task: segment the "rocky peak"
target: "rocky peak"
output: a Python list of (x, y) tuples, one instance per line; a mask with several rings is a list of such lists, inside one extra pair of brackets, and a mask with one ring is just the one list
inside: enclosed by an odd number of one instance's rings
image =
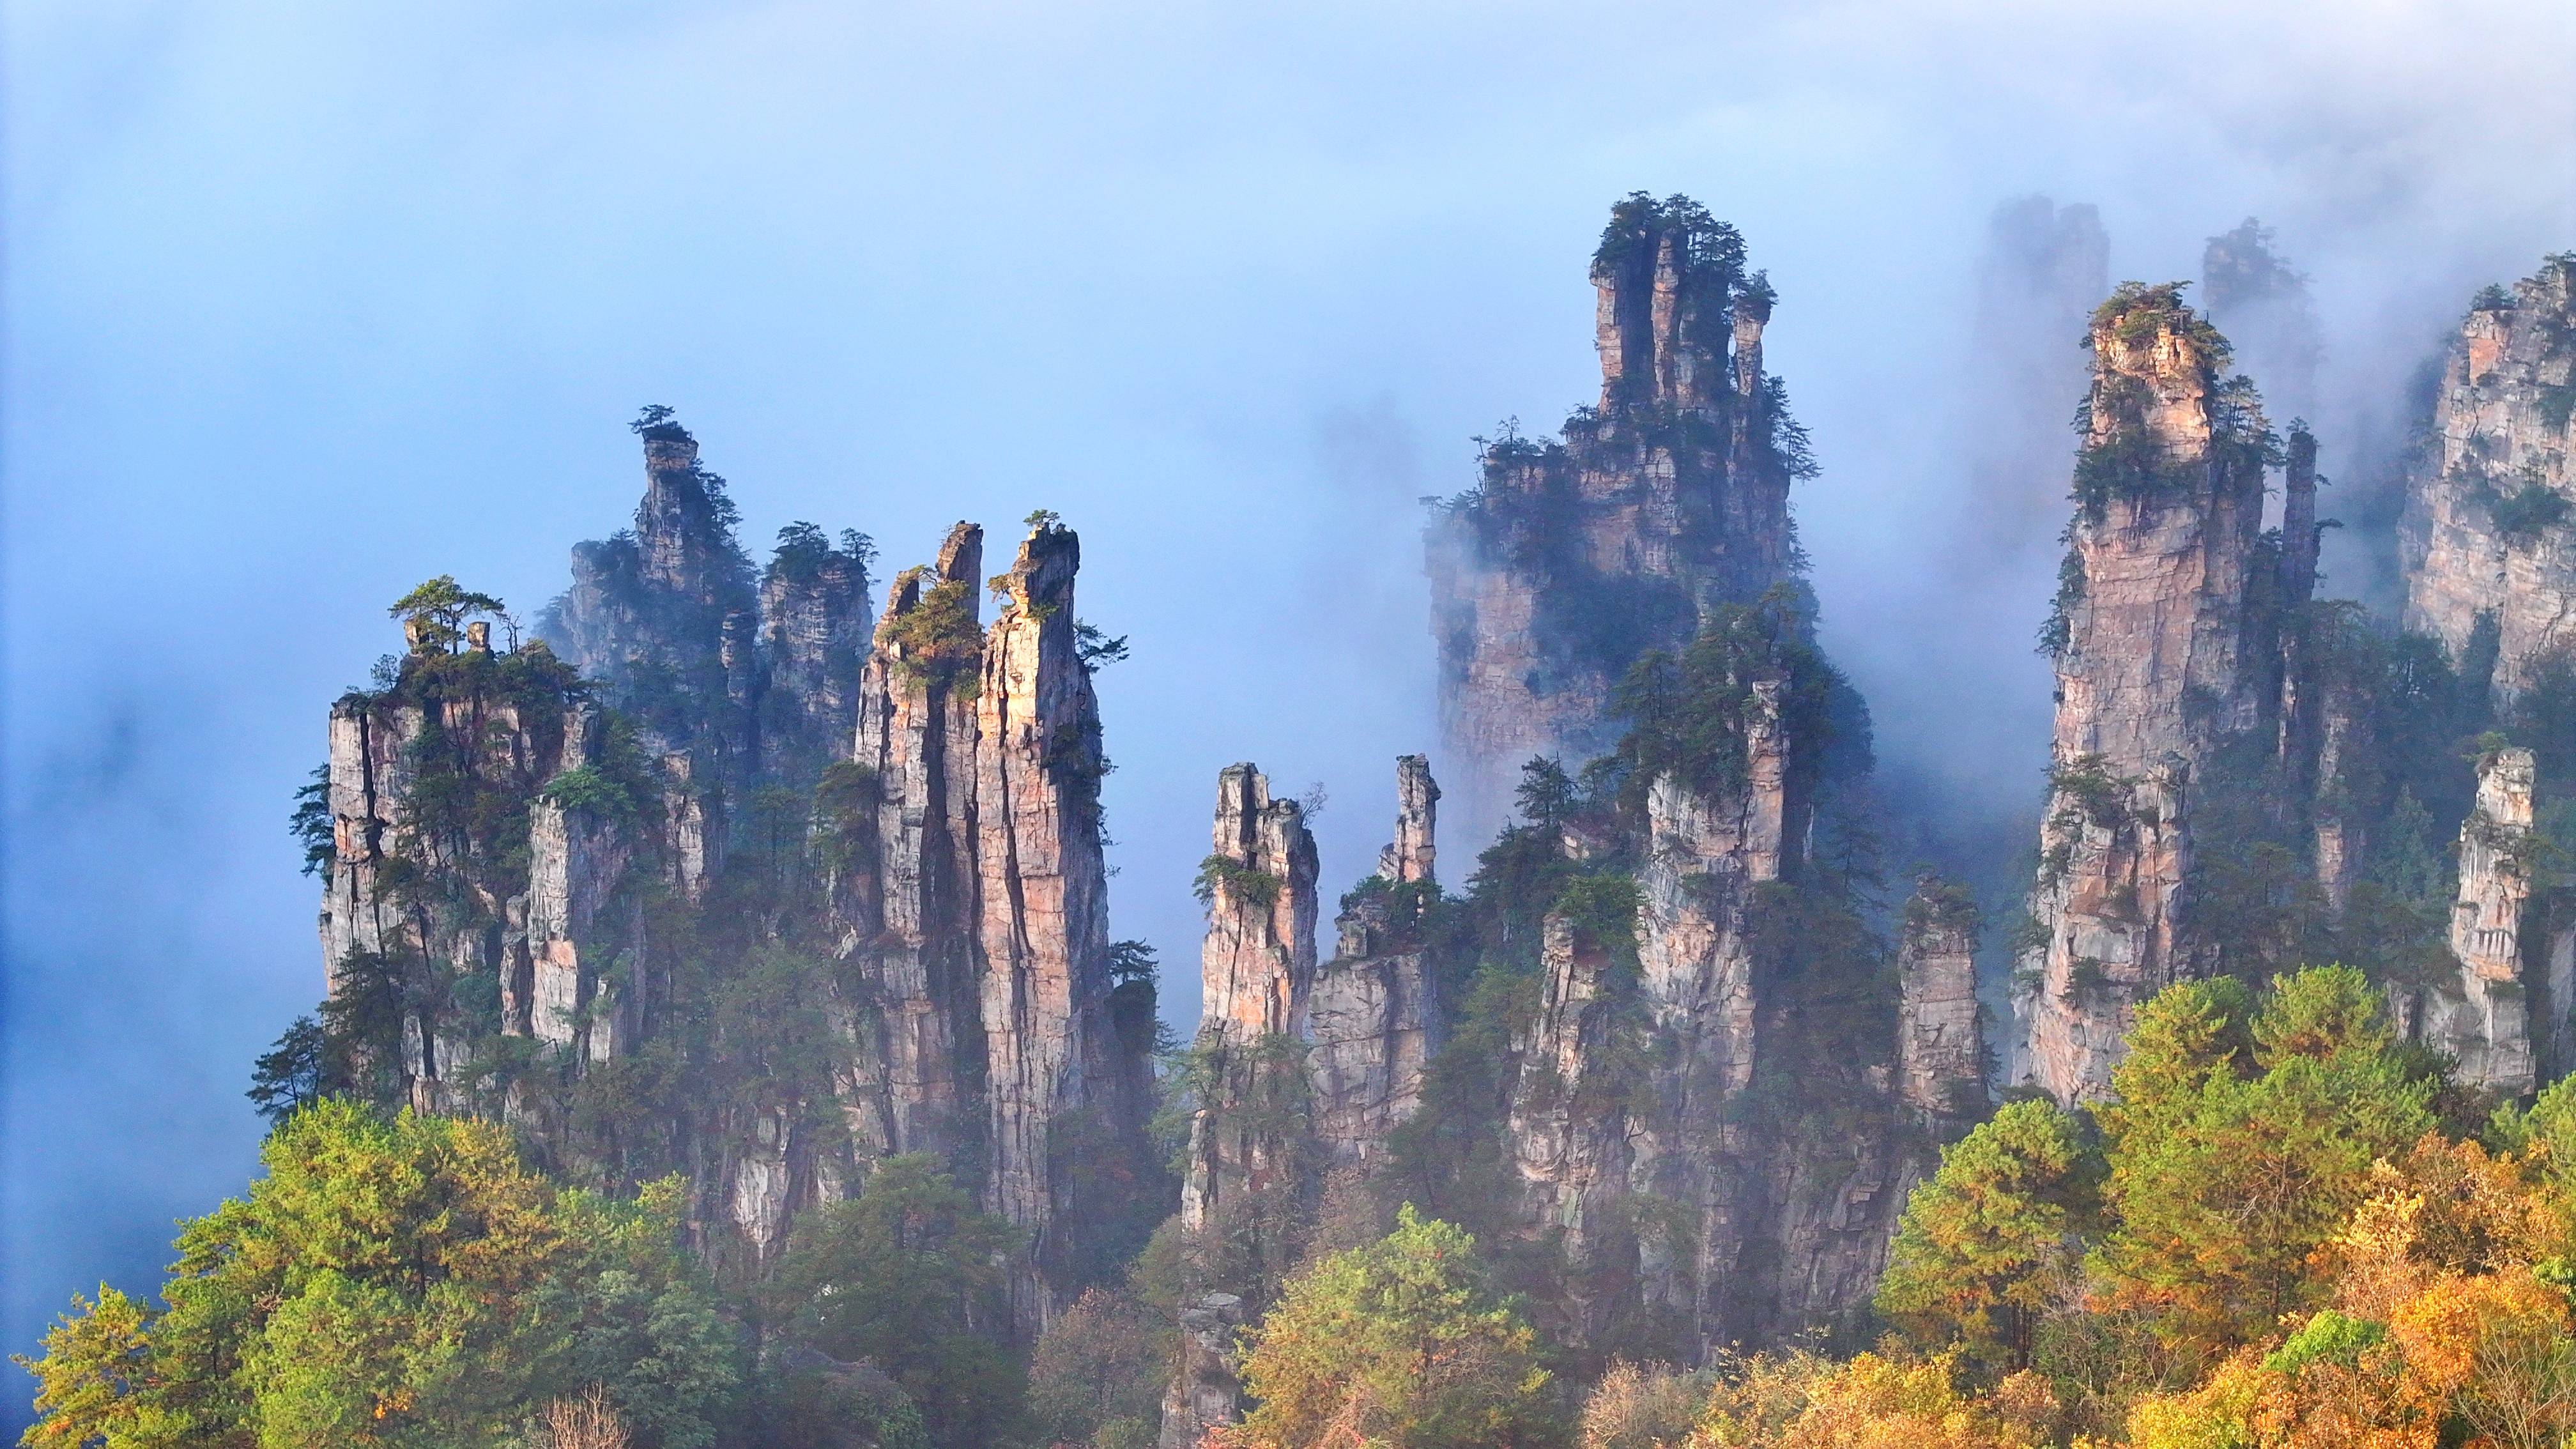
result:
[(2322, 350), (2306, 278), (2277, 252), (2272, 229), (2249, 217), (2232, 231), (2208, 239), (2203, 255), (2203, 296), (2209, 317), (2237, 346), (2244, 368), (2287, 413), (2304, 414), (2314, 408), (2316, 373)]
[(2317, 473), (2317, 439), (2303, 424), (2294, 423), (2287, 441), (2284, 480), (2281, 567), (2283, 600), (2294, 611), (2312, 602), (2317, 583), (2322, 525), (2318, 517), (2318, 488), (2323, 481)]
[(1380, 851), (1377, 873), (1389, 882), (1404, 884), (1434, 880), (1436, 812), (1440, 791), (1431, 774), (1427, 756), (1415, 754), (1397, 758), (1398, 812), (1394, 840)]
[(871, 639), (867, 565), (874, 546), (862, 535), (847, 532), (838, 548), (814, 525), (799, 522), (781, 530), (778, 548), (763, 577), (760, 595), (761, 653), (765, 660), (760, 733), (764, 766), (773, 773), (800, 774), (826, 760), (846, 757), (855, 728), (862, 656)]
[(1212, 1032), (1239, 1043), (1285, 1034), (1301, 1021), (1316, 965), (1317, 853), (1298, 801), (1271, 799), (1266, 778), (1249, 763), (1227, 766), (1219, 775), (1213, 849), (1202, 868), (1199, 885), (1210, 915), (1203, 948), (1203, 1038)]
[(1432, 879), (1434, 813), (1439, 791), (1423, 755), (1405, 755), (1397, 759), (1398, 807), (1395, 842), (1382, 851), (1378, 874), (1344, 897), (1337, 925), (1339, 953), (1319, 969), (1307, 1002), (1308, 1063), (1316, 1134), (1336, 1164), (1362, 1163), (1383, 1153), (1392, 1131), (1418, 1108), (1424, 1075), (1439, 1042), (1444, 1019), (1421, 929), (1421, 916), (1438, 893)]
[(1577, 409), (1557, 441), (1507, 435), (1485, 442), (1479, 487), (1455, 500), (1429, 531), (1443, 726), (1455, 763), (1458, 808), (1474, 838), (1501, 826), (1520, 766), (1533, 756), (1557, 756), (1575, 767), (1616, 742), (1611, 692), (1641, 653), (1686, 645), (1710, 608), (1756, 600), (1794, 578), (1797, 566), (1786, 506), (1791, 481), (1813, 470), (1776, 381), (1762, 374), (1761, 341), (1774, 299), (1762, 275), (1745, 273), (1742, 237), (1685, 197), (1658, 201), (1640, 194), (1617, 205), (1592, 265), (1603, 388), (1599, 407)]
[(2441, 638), (2459, 660), (2482, 620), (2492, 616), (2498, 636), (2493, 683), (2501, 699), (2519, 694), (2540, 659), (2576, 641), (2576, 482), (2568, 460), (2576, 451), (2576, 276), (2576, 252), (2548, 257), (2539, 271), (2510, 290), (2490, 287), (2476, 299), (2447, 355), (2430, 425), (2431, 441), (2412, 475), (2400, 532), (2407, 587), (2406, 624)]
[(721, 477), (702, 468), (697, 440), (662, 408), (651, 408), (635, 426), (644, 443), (647, 488), (634, 516), (642, 579), (651, 586), (706, 606), (737, 603), (748, 568), (732, 532), (737, 516)]
[[(1107, 1108), (1123, 1075), (1107, 1003), (1112, 988), (1098, 789), (1106, 764), (1090, 671), (1078, 652), (1073, 605), (1080, 544), (1072, 529), (1041, 513), (1004, 574), (991, 581), (1002, 607), (985, 638), (975, 705), (977, 738), (975, 800), (982, 956), (982, 1018), (987, 1050), (992, 1176), (989, 1200), (1000, 1216), (1031, 1232), (1038, 1275), (1015, 1282), (1014, 1300), (1023, 1328), (1036, 1329), (1051, 1317), (1072, 1244), (1055, 1227), (1076, 1206), (1075, 1166), (1051, 1153), (1054, 1124), (1087, 1106)], [(1111, 1134), (1123, 1142), (1141, 1123), (1109, 1123)]]
[(1742, 237), (1685, 196), (1659, 201), (1639, 192), (1617, 204), (1594, 258), (1591, 276), (1596, 289), (1596, 341), (1603, 377), (1600, 412), (1611, 417), (1636, 407), (1702, 408), (1728, 388), (1725, 351), (1730, 336), (1753, 347), (1752, 375), (1758, 378), (1759, 331), (1769, 315), (1767, 290), (1755, 307), (1734, 311), (1737, 289), (1744, 284)]
[(2041, 871), (2030, 912), (2046, 936), (2022, 964), (2023, 994), (2016, 1000), (2028, 1043), (2019, 1070), (2063, 1102), (2105, 1091), (2132, 1005), (2192, 968), (2188, 944), (2178, 939), (2189, 856), (2184, 814), (2193, 777), (2227, 737), (2262, 725), (2278, 703), (2277, 659), (2249, 607), (2271, 438), (2249, 382), (2218, 376), (2231, 355), (2225, 339), (2180, 301), (2181, 286), (2128, 283), (2097, 311), (2089, 334), (2094, 363), (2073, 487), (2077, 508), (2058, 606), (2047, 637), (2055, 652), (2058, 683), (2050, 801), (2043, 819)]
[(2525, 912), (2533, 892), (2529, 864), (2536, 773), (2533, 753), (2517, 747), (2486, 751), (2478, 763), (2477, 799), (2460, 832), (2458, 892), (2451, 919), (2450, 946), (2461, 967), (2456, 984), (2431, 992), (2420, 1013), (2426, 1039), (2457, 1057), (2459, 1080), (2509, 1096), (2527, 1093), (2534, 1087), (2534, 1052), (2523, 969)]

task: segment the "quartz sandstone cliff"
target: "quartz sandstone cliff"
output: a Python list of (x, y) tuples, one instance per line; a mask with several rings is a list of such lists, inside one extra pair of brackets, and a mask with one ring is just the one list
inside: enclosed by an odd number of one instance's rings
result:
[(1394, 840), (1381, 851), (1377, 874), (1345, 898), (1337, 923), (1337, 954), (1319, 968), (1308, 999), (1306, 1032), (1314, 1130), (1325, 1157), (1333, 1165), (1366, 1167), (1384, 1155), (1391, 1133), (1418, 1109), (1425, 1073), (1439, 1045), (1444, 1018), (1434, 970), (1420, 931), (1421, 914), (1435, 896), (1436, 813), (1440, 792), (1424, 755), (1406, 755), (1397, 759), (1398, 809)]
[(2523, 972), (2525, 914), (2532, 897), (2531, 853), (2535, 767), (2531, 751), (2502, 747), (2479, 761), (2476, 801), (2460, 832), (2458, 894), (2450, 922), (2449, 943), (2460, 968), (2456, 980), (2424, 990), (2418, 1016), (2422, 1038), (2457, 1058), (2460, 1081), (2508, 1096), (2526, 1094), (2535, 1087), (2534, 1046)]
[[(657, 409), (640, 422), (648, 478), (633, 532), (575, 550), (573, 585), (540, 624), (544, 641), (496, 654), (479, 620), (458, 639), (420, 635), (393, 683), (334, 706), (323, 804), (332, 830), (321, 932), (334, 993), (396, 1003), (402, 1018), (379, 1069), (418, 1107), (508, 1112), (553, 1161), (599, 1175), (683, 1169), (695, 1182), (705, 1249), (755, 1272), (774, 1260), (801, 1209), (859, 1189), (877, 1156), (931, 1151), (1030, 1237), (1012, 1280), (1020, 1331), (1034, 1333), (1095, 1266), (1076, 1220), (1142, 1210), (1086, 1201), (1085, 1192), (1152, 1193), (1145, 1141), (1152, 984), (1113, 982), (1099, 824), (1100, 726), (1072, 615), (1076, 537), (1041, 517), (996, 585), (999, 618), (979, 624), (981, 530), (960, 524), (932, 566), (897, 578), (882, 623), (870, 629), (864, 538), (792, 525), (759, 585), (732, 534), (733, 509), (687, 433)], [(814, 1014), (819, 1075), (769, 1072), (748, 1092), (629, 1103), (614, 1136), (575, 1126), (561, 1094), (664, 1035), (691, 1071), (735, 1047), (672, 1014), (795, 961), (806, 983), (765, 1010)], [(544, 1054), (515, 1079), (457, 1077), (487, 1033), (532, 1037)]]
[(1712, 607), (1754, 600), (1794, 578), (1798, 568), (1786, 501), (1792, 480), (1806, 471), (1802, 439), (1762, 361), (1761, 337), (1772, 312), (1772, 289), (1760, 273), (1747, 274), (1741, 236), (1683, 197), (1657, 202), (1640, 193), (1616, 207), (1592, 266), (1602, 387), (1599, 403), (1569, 418), (1560, 443), (1506, 436), (1485, 445), (1481, 486), (1445, 509), (1429, 535), (1442, 728), (1469, 837), (1480, 840), (1502, 822), (1521, 763), (1534, 756), (1562, 756), (1570, 768), (1607, 750), (1618, 735), (1610, 694), (1641, 652), (1685, 644)]
[(2466, 656), (2484, 620), (2495, 632), (2494, 685), (2507, 697), (2519, 692), (2540, 660), (2576, 641), (2576, 532), (2566, 520), (2575, 487), (2568, 461), (2576, 435), (2576, 253), (2550, 258), (2536, 274), (2510, 290), (2491, 289), (2476, 300), (2445, 360), (2431, 427), (2411, 481), (2400, 535), (2407, 576), (2406, 623), (2440, 638), (2458, 659)]
[(2167, 289), (2130, 287), (2097, 313), (2089, 341), (2095, 358), (2056, 649), (2058, 687), (2051, 788), (2041, 839), (2042, 867), (2030, 910), (2041, 941), (2025, 951), (2016, 1009), (2027, 1034), (2020, 1074), (2063, 1102), (2095, 1097), (2105, 1090), (2135, 1003), (2194, 970), (2184, 899), (2192, 866), (2188, 816), (2193, 778), (2225, 739), (2269, 719), (2271, 656), (2249, 632), (2248, 600), (2261, 529), (2265, 433), (2249, 394), (2219, 377), (2226, 345)]

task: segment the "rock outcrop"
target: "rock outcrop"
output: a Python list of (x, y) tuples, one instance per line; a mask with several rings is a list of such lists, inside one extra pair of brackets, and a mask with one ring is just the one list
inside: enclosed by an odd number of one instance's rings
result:
[[(1035, 1334), (1066, 1294), (1101, 1276), (1100, 1234), (1124, 1242), (1166, 1211), (1167, 1182), (1145, 1142), (1153, 1011), (1151, 972), (1118, 974), (1108, 936), (1098, 786), (1108, 766), (1072, 606), (1079, 541), (1043, 514), (992, 587), (1001, 603), (989, 631), (980, 622), (982, 531), (954, 528), (934, 564), (899, 576), (874, 629), (865, 595), (869, 541), (791, 524), (755, 590), (722, 482), (664, 409), (640, 419), (648, 478), (633, 532), (576, 549), (573, 584), (526, 647), (494, 653), (488, 625), (500, 605), (440, 580), (406, 601), (412, 652), (380, 691), (354, 693), (333, 709), (329, 774), (318, 804), (332, 826), (322, 933), (335, 991), (372, 1036), (357, 1053), (416, 1106), (507, 1113), (550, 1159), (614, 1181), (682, 1171), (694, 1181), (702, 1247), (728, 1271), (764, 1271), (802, 1209), (858, 1189), (880, 1156), (929, 1151), (1028, 1237), (1010, 1277), (1019, 1332)], [(670, 1069), (723, 1090), (662, 1089), (608, 1114), (576, 1109), (575, 1084), (651, 1047)], [(482, 1052), (487, 1036), (531, 1036), (539, 1051)], [(458, 1078), (478, 1055), (527, 1067)]]
[(2490, 288), (2476, 299), (2445, 361), (2428, 442), (2411, 481), (2400, 535), (2407, 579), (2406, 624), (2441, 638), (2458, 660), (2467, 657), (2484, 620), (2494, 631), (2494, 685), (2502, 697), (2517, 694), (2542, 660), (2576, 641), (2576, 522), (2569, 515), (2576, 488), (2568, 460), (2576, 448), (2576, 254), (2561, 254), (2512, 289)]
[[(1107, 769), (1089, 667), (1078, 654), (1073, 599), (1080, 544), (1072, 530), (1042, 516), (995, 585), (1001, 610), (985, 641), (977, 698), (976, 792), (982, 993), (991, 1160), (988, 1200), (1000, 1216), (1032, 1233), (1032, 1264), (1061, 1278), (1068, 1256), (1055, 1231), (1058, 1218), (1080, 1210), (1073, 1165), (1055, 1154), (1055, 1130), (1067, 1116), (1107, 1106), (1122, 1075), (1109, 1016), (1110, 964), (1098, 786)], [(1023, 1324), (1040, 1327), (1052, 1313), (1054, 1288), (1032, 1276), (1014, 1290)], [(1141, 1131), (1142, 1122), (1112, 1122), (1106, 1136), (1126, 1140)]]
[(2091, 334), (2095, 371), (2076, 476), (2077, 513), (2053, 637), (2058, 683), (2052, 778), (2031, 915), (2045, 939), (2023, 959), (2015, 1012), (2026, 1028), (2025, 1078), (2068, 1103), (2104, 1092), (2135, 1003), (2194, 969), (2181, 902), (2192, 867), (2187, 815), (2192, 777), (2226, 739), (2270, 722), (2275, 654), (2254, 628), (2248, 601), (2258, 552), (2268, 434), (2249, 386), (2220, 379), (2227, 344), (2180, 302), (2175, 289), (2130, 285), (2097, 313)]
[(1452, 502), (1429, 535), (1442, 724), (1470, 837), (1481, 838), (1502, 822), (1521, 763), (1534, 756), (1562, 756), (1570, 768), (1605, 751), (1617, 738), (1611, 691), (1640, 653), (1684, 645), (1713, 606), (1754, 600), (1796, 578), (1795, 547), (1786, 506), (1792, 480), (1808, 471), (1803, 439), (1760, 355), (1774, 293), (1760, 272), (1747, 273), (1741, 236), (1684, 197), (1657, 202), (1640, 193), (1616, 206), (1593, 263), (1602, 387), (1599, 403), (1569, 417), (1560, 442), (1509, 435), (1485, 443), (1480, 488)]
[(2524, 975), (2525, 915), (2532, 902), (2531, 852), (2535, 766), (2531, 751), (2507, 747), (2490, 752), (2479, 763), (2476, 801), (2460, 832), (2458, 897), (2452, 913), (2449, 940), (2460, 970), (2456, 983), (2424, 991), (2418, 1016), (2422, 1038), (2455, 1056), (2459, 1081), (2514, 1097), (2535, 1087), (2533, 1030)]
[(1182, 1222), (1192, 1233), (1217, 1233), (1249, 1244), (1248, 1261), (1235, 1270), (1239, 1288), (1259, 1299), (1284, 1267), (1288, 1244), (1280, 1237), (1300, 1188), (1300, 1157), (1307, 1133), (1304, 1069), (1295, 1037), (1303, 1033), (1316, 970), (1317, 853), (1298, 801), (1271, 798), (1266, 779), (1253, 764), (1236, 764), (1220, 772), (1212, 851), (1201, 868), (1200, 887), (1209, 922), (1202, 950), (1203, 1005), (1194, 1065), (1202, 1096), (1191, 1126), (1189, 1169), (1182, 1191)]
[(1394, 840), (1381, 851), (1378, 873), (1342, 899), (1335, 958), (1320, 967), (1308, 999), (1306, 1030), (1314, 1132), (1329, 1165), (1366, 1167), (1383, 1157), (1391, 1133), (1418, 1109), (1426, 1070), (1439, 1047), (1444, 1020), (1436, 978), (1421, 931), (1423, 913), (1438, 894), (1434, 876), (1436, 803), (1440, 793), (1423, 755), (1405, 755), (1397, 760), (1399, 807)]
[(931, 1151), (975, 1167), (984, 1132), (982, 1103), (968, 1100), (982, 1063), (975, 765), (981, 632), (977, 615), (982, 555), (981, 527), (961, 522), (951, 529), (931, 567), (907, 569), (895, 578), (859, 680), (855, 766), (834, 832), (842, 848), (832, 887), (840, 956), (861, 966), (866, 991), (858, 1010), (872, 1025), (852, 1097), (857, 1135), (883, 1152)]
[(1212, 1431), (1234, 1424), (1240, 1419), (1241, 1383), (1235, 1367), (1237, 1330), (1245, 1323), (1245, 1306), (1239, 1295), (1206, 1291), (1183, 1309), (1180, 1322), (1179, 1367), (1164, 1399), (1157, 1443), (1160, 1449), (1200, 1449)]
[(1904, 907), (1897, 961), (1901, 993), (1897, 1061), (1897, 1094), (1922, 1122), (1938, 1130), (1976, 1120), (1987, 1107), (1986, 1076), (1974, 958), (1979, 921), (1974, 899), (1964, 888), (1926, 875)]

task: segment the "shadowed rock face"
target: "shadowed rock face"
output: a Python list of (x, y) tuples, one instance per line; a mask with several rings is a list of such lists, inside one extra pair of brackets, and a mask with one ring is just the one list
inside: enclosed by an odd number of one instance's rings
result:
[(2576, 262), (2560, 256), (2510, 291), (2483, 294), (2465, 318), (2445, 362), (2428, 444), (2412, 478), (2400, 535), (2407, 582), (2406, 624), (2439, 637), (2459, 659), (2484, 618), (2497, 630), (2494, 684), (2503, 698), (2519, 693), (2541, 659), (2576, 642), (2576, 531), (2568, 460), (2576, 445), (2570, 402), (2576, 395)]
[(1897, 1067), (1898, 1096), (1923, 1121), (1938, 1128), (1973, 1119), (1986, 1107), (1985, 1072), (1974, 962), (1978, 922), (1972, 898), (1963, 890), (1927, 875), (1902, 911), (1898, 964), (1901, 994)]
[(1424, 1074), (1440, 1040), (1444, 1020), (1434, 972), (1419, 931), (1419, 913), (1434, 885), (1436, 803), (1441, 795), (1424, 756), (1408, 755), (1397, 758), (1398, 810), (1394, 840), (1381, 851), (1378, 876), (1345, 898), (1337, 921), (1338, 951), (1319, 971), (1307, 1007), (1308, 1059), (1315, 1131), (1330, 1164), (1363, 1167), (1383, 1157), (1390, 1133), (1419, 1107)]
[(1519, 766), (1534, 755), (1562, 756), (1570, 770), (1616, 742), (1610, 693), (1641, 652), (1686, 644), (1710, 607), (1754, 600), (1797, 576), (1786, 499), (1804, 450), (1761, 366), (1761, 337), (1773, 305), (1767, 281), (1745, 271), (1742, 238), (1683, 197), (1659, 203), (1638, 195), (1617, 207), (1592, 268), (1603, 384), (1599, 406), (1577, 411), (1558, 442), (1507, 437), (1486, 446), (1481, 487), (1444, 512), (1429, 533), (1442, 724), (1469, 839), (1479, 842), (1502, 823)]
[(2260, 532), (2264, 466), (2260, 414), (2218, 380), (2226, 344), (2164, 288), (2124, 292), (2097, 315), (2091, 335), (2095, 370), (2078, 478), (2058, 672), (2052, 794), (2041, 836), (2042, 870), (2030, 913), (2047, 935), (2022, 964), (2029, 986), (2015, 1003), (2027, 1034), (2019, 1074), (2065, 1102), (2103, 1093), (2134, 1004), (2192, 969), (2179, 906), (2191, 868), (2187, 814), (2192, 777), (2226, 737), (2264, 724), (2274, 707), (2272, 654), (2249, 636), (2248, 596)]

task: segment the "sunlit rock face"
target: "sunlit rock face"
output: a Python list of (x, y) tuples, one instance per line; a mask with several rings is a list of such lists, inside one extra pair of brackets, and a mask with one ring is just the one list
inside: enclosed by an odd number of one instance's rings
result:
[(1419, 928), (1423, 901), (1435, 887), (1436, 815), (1440, 792), (1424, 755), (1405, 755), (1397, 760), (1398, 810), (1394, 838), (1380, 853), (1378, 875), (1347, 896), (1336, 922), (1337, 951), (1319, 967), (1307, 999), (1305, 1032), (1315, 1133), (1326, 1160), (1336, 1166), (1365, 1168), (1384, 1158), (1392, 1131), (1419, 1109), (1425, 1071), (1440, 1043), (1444, 1019), (1434, 971)]
[(2512, 1097), (2535, 1087), (2533, 1036), (2524, 966), (2524, 929), (2533, 891), (2531, 864), (2535, 762), (2530, 750), (2506, 748), (2491, 752), (2479, 761), (2477, 799), (2460, 832), (2458, 892), (2450, 924), (2450, 947), (2459, 965), (2458, 978), (2420, 993), (2420, 1037), (2457, 1058), (2459, 1080)]
[(2136, 1003), (2193, 969), (2182, 904), (2192, 866), (2188, 814), (2194, 775), (2225, 739), (2263, 726), (2276, 706), (2274, 650), (2250, 630), (2249, 595), (2256, 583), (2265, 468), (2264, 421), (2248, 390), (2219, 379), (2226, 344), (2166, 288), (2124, 292), (2097, 314), (2090, 337), (2095, 369), (2077, 475), (2078, 507), (2054, 629), (2058, 685), (2050, 796), (2031, 911), (2040, 938), (2025, 950), (2015, 1008), (2025, 1034), (2018, 1067), (2026, 1079), (2066, 1103), (2102, 1095)]
[[(575, 550), (572, 587), (541, 618), (538, 640), (495, 651), (487, 621), (459, 630), (417, 621), (401, 669), (334, 707), (321, 801), (332, 835), (321, 930), (334, 993), (402, 1004), (382, 1068), (416, 1106), (508, 1114), (555, 1166), (608, 1178), (678, 1169), (691, 1177), (708, 1255), (755, 1274), (775, 1260), (799, 1211), (858, 1189), (880, 1156), (928, 1151), (1028, 1237), (1010, 1269), (1017, 1332), (1036, 1333), (1065, 1296), (1100, 1273), (1089, 1230), (1149, 1210), (1159, 1171), (1141, 1131), (1151, 1107), (1152, 981), (1113, 981), (1100, 827), (1101, 727), (1073, 611), (1079, 540), (1040, 514), (999, 577), (984, 578), (982, 529), (958, 524), (930, 564), (898, 576), (877, 619), (867, 601), (868, 539), (792, 524), (758, 575), (734, 537), (734, 508), (688, 433), (657, 408), (638, 421), (647, 478), (632, 530)], [(708, 1082), (750, 1069), (758, 1090), (662, 1090), (621, 1062), (641, 1055)], [(717, 1061), (764, 1033), (798, 1034), (796, 1069)], [(764, 990), (760, 1030), (723, 1017), (752, 999)], [(1137, 1200), (1103, 1207), (1083, 1184), (1106, 1182)]]
[(2440, 637), (2458, 659), (2470, 656), (2482, 627), (2493, 631), (2493, 682), (2503, 698), (2519, 693), (2542, 661), (2576, 641), (2576, 530), (2568, 460), (2576, 445), (2576, 260), (2561, 255), (2509, 290), (2494, 288), (2477, 297), (2445, 359), (2428, 441), (2412, 476), (2401, 531), (2408, 626)]
[(1478, 845), (1504, 820), (1519, 765), (1535, 755), (1561, 756), (1572, 769), (1616, 742), (1612, 690), (1642, 651), (1684, 645), (1712, 606), (1754, 600), (1798, 576), (1787, 498), (1792, 480), (1808, 470), (1804, 441), (1762, 364), (1762, 337), (1774, 296), (1761, 272), (1747, 273), (1741, 236), (1684, 197), (1658, 202), (1639, 194), (1616, 207), (1592, 266), (1602, 387), (1599, 404), (1577, 410), (1556, 441), (1509, 436), (1486, 441), (1479, 488), (1446, 506), (1429, 534), (1442, 730), (1467, 839)]
[[(1014, 1297), (1023, 1325), (1040, 1326), (1051, 1317), (1059, 1292), (1047, 1273), (1060, 1262), (1059, 1225), (1084, 1209), (1074, 1185), (1075, 1165), (1055, 1151), (1054, 1133), (1066, 1117), (1116, 1101), (1115, 1084), (1127, 1075), (1110, 1018), (1110, 947), (1098, 791), (1106, 766), (1089, 668), (1077, 650), (1074, 590), (1080, 544), (1070, 529), (1042, 520), (1021, 544), (1010, 567), (993, 581), (1001, 608), (985, 638), (976, 707), (975, 797), (981, 994), (991, 1165), (988, 1198), (995, 1212), (1033, 1235), (1030, 1262), (1040, 1270), (1015, 1284)], [(1111, 1138), (1130, 1138), (1142, 1123), (1107, 1122)]]

